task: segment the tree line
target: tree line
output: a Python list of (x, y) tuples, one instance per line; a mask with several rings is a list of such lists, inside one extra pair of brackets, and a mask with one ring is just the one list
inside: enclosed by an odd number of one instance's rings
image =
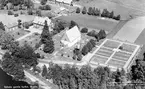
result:
[(71, 66), (67, 64), (63, 66), (63, 67), (56, 64), (51, 63), (48, 65), (50, 65), (48, 69), (44, 64), (43, 69), (41, 75), (47, 79), (52, 79), (54, 84), (58, 85), (60, 89), (134, 89), (136, 88), (131, 88), (134, 86), (126, 85), (122, 85), (122, 84), (124, 81), (124, 77), (126, 77), (127, 76), (125, 71), (124, 70), (124, 69), (119, 70), (119, 69), (113, 72), (107, 67), (98, 66), (97, 68), (93, 69), (88, 65), (85, 65), (80, 68), (76, 67), (75, 65)]
[(90, 8), (89, 6), (88, 11), (86, 7), (83, 7), (82, 12), (81, 9), (79, 7), (76, 9), (76, 13), (89, 14), (87, 15), (98, 16), (109, 18), (111, 18), (116, 20), (120, 20), (121, 18), (121, 16), (119, 15), (115, 16), (113, 11), (109, 12), (107, 9), (103, 9), (102, 13), (98, 8), (93, 7), (95, 8), (91, 7)]

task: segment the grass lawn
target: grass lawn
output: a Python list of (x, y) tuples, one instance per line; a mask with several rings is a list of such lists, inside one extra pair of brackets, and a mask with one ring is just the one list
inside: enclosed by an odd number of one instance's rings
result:
[(29, 33), (30, 32), (20, 29), (16, 29), (16, 30), (8, 32), (11, 36), (12, 35), (13, 38), (16, 39), (17, 39)]
[(98, 17), (94, 16), (85, 15), (79, 14), (74, 14), (67, 16), (63, 16), (56, 18), (59, 19), (66, 20), (67, 21), (71, 21), (72, 20), (78, 23), (78, 25), (82, 26), (83, 27), (91, 28), (96, 30), (99, 29), (97, 30), (103, 29), (109, 32), (110, 31), (116, 26), (118, 22), (117, 21), (113, 21), (102, 19), (98, 19)]
[(33, 34), (32, 35), (27, 37), (23, 40), (20, 41), (20, 45), (22, 45), (26, 43), (27, 43), (33, 47), (35, 47), (36, 43), (39, 43), (40, 39), (40, 35), (36, 35), (35, 33)]
[[(130, 18), (130, 15), (134, 15), (132, 16), (139, 15), (144, 15), (145, 13), (144, 9), (143, 9), (142, 8), (143, 8), (145, 7), (142, 5), (142, 7), (139, 5), (135, 4), (137, 3), (133, 4), (132, 5), (132, 6), (136, 6), (140, 7), (140, 8), (137, 8), (136, 10), (136, 7), (132, 7), (127, 5), (124, 5), (112, 2), (110, 1), (123, 1), (121, 0), (80, 0), (80, 2), (76, 3), (81, 5), (84, 6), (88, 7), (86, 8), (91, 7), (95, 7), (100, 9), (101, 10), (106, 8), (107, 9), (110, 11), (114, 11), (115, 16), (116, 15), (120, 14), (121, 15), (121, 19), (126, 19)], [(133, 1), (136, 1), (134, 0), (122, 0), (127, 2), (130, 3)], [(137, 1), (140, 2), (140, 1), (141, 0)], [(139, 10), (141, 9), (143, 11)]]

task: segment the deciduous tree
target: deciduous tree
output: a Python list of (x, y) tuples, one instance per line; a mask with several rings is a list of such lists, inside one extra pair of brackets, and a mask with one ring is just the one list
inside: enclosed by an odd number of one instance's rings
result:
[(44, 77), (46, 77), (47, 73), (47, 69), (46, 65), (43, 66), (42, 75)]

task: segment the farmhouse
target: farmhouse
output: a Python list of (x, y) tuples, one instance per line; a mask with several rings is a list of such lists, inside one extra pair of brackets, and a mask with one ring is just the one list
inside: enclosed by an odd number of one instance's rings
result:
[(81, 34), (78, 27), (76, 26), (74, 26), (74, 27), (70, 29), (65, 31), (64, 35), (62, 36), (61, 43), (62, 43), (67, 46), (70, 47), (71, 47), (77, 43), (80, 42), (81, 38)]

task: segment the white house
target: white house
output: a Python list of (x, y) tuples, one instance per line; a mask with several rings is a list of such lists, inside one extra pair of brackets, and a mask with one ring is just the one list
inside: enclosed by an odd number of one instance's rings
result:
[(70, 47), (71, 47), (77, 43), (79, 43), (81, 39), (81, 34), (78, 27), (76, 26), (74, 26), (74, 27), (70, 29), (65, 31), (64, 35), (62, 36), (61, 43), (62, 43), (67, 46)]

